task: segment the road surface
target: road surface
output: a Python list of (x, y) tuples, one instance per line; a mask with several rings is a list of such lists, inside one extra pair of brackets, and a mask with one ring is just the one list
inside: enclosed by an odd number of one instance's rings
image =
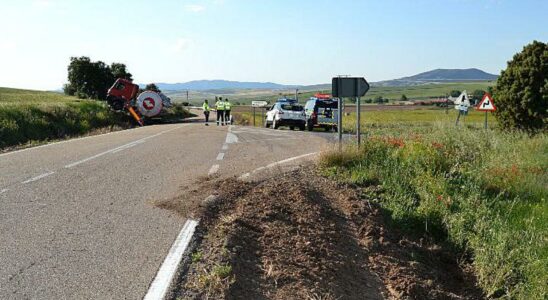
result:
[(202, 123), (187, 123), (152, 126), (63, 142), (0, 155), (0, 299), (142, 299), (185, 220), (171, 212), (155, 208), (152, 201), (174, 197), (185, 192), (180, 187), (192, 185), (198, 177), (210, 175), (237, 176), (284, 159), (318, 151), (326, 145), (333, 134), (281, 131), (233, 126), (229, 127), (206, 126)]

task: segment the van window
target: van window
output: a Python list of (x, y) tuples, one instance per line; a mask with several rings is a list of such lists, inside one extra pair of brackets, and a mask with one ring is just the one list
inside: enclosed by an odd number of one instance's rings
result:
[(335, 101), (318, 101), (317, 106), (318, 108), (322, 108), (337, 109), (338, 107), (338, 103)]

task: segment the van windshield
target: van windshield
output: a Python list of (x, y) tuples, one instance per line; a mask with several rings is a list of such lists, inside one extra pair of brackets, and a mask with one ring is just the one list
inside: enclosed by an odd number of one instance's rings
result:
[(281, 107), (283, 110), (294, 111), (303, 111), (303, 107), (299, 105), (286, 104), (282, 104)]
[(338, 107), (338, 105), (336, 101), (318, 101), (317, 106), (319, 108), (324, 108), (337, 109)]

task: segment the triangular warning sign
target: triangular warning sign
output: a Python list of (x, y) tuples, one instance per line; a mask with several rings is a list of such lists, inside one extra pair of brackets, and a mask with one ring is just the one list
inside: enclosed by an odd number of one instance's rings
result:
[(496, 108), (493, 102), (492, 97), (489, 93), (486, 93), (483, 98), (480, 102), (476, 109), (479, 111), (496, 111)]

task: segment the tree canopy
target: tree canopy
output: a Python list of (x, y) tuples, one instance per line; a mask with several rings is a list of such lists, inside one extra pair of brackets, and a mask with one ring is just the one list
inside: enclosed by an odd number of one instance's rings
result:
[(161, 91), (157, 86), (156, 84), (152, 83), (146, 85), (145, 90), (147, 90), (157, 92), (161, 92)]
[(546, 130), (548, 103), (548, 44), (541, 42), (536, 41), (524, 47), (523, 51), (514, 55), (513, 59), (508, 62), (507, 69), (503, 71), (497, 81), (497, 84), (494, 90), (494, 101), (497, 107), (495, 114), (502, 128), (511, 130), (516, 129), (531, 132)]
[(117, 78), (124, 78), (132, 81), (132, 74), (128, 72), (125, 64), (117, 63), (110, 64), (110, 66), (101, 61), (94, 62), (88, 57), (83, 56), (81, 57), (71, 57), (68, 69), (68, 79), (69, 83), (64, 86), (64, 92), (68, 95), (74, 95), (80, 98), (85, 98), (105, 100), (107, 95), (107, 91), (112, 85)]

